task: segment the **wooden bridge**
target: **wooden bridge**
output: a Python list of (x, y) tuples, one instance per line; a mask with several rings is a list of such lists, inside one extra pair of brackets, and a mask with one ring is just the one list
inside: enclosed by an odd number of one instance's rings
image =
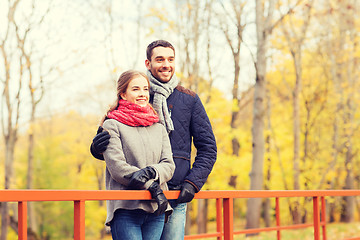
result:
[[(216, 238), (219, 240), (233, 240), (235, 234), (243, 234), (258, 233), (268, 231), (277, 231), (277, 240), (281, 240), (281, 230), (313, 227), (314, 236), (314, 240), (327, 239), (326, 230), (326, 209), (325, 198), (338, 196), (360, 196), (360, 190), (334, 190), (286, 191), (275, 191), (271, 190), (265, 191), (232, 191), (201, 191), (195, 195), (195, 199), (216, 199), (216, 232), (187, 236), (184, 239)], [(151, 195), (148, 191), (118, 190), (109, 191), (103, 190), (22, 190), (0, 190), (0, 202), (18, 202), (18, 240), (27, 240), (27, 202), (38, 201), (74, 201), (74, 240), (85, 240), (85, 205), (86, 201), (110, 200), (120, 200), (151, 199)], [(233, 224), (233, 201), (238, 198), (271, 198), (275, 199), (276, 226), (272, 227), (252, 229), (245, 229), (241, 231), (234, 231)], [(313, 199), (313, 223), (292, 225), (285, 226), (281, 225), (280, 208), (280, 198), (287, 198), (290, 197), (309, 197)], [(168, 199), (175, 199), (179, 196), (179, 191), (164, 191), (165, 194)], [(360, 240), (360, 232), (358, 237), (354, 236), (346, 240)]]

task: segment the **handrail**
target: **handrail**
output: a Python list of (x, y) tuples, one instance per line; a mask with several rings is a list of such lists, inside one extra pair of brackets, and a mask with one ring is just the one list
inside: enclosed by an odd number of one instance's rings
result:
[[(217, 228), (215, 233), (210, 233), (187, 236), (184, 239), (195, 239), (202, 238), (217, 237), (217, 239), (232, 240), (235, 234), (257, 233), (265, 231), (277, 231), (277, 240), (281, 239), (280, 231), (286, 229), (304, 228), (314, 226), (314, 240), (320, 240), (320, 228), (322, 228), (322, 239), (326, 240), (326, 234), (325, 197), (344, 196), (360, 196), (360, 190), (257, 190), (253, 191), (247, 190), (240, 190), (226, 191), (212, 190), (210, 191), (201, 191), (195, 195), (195, 199), (216, 199), (216, 214)], [(97, 200), (135, 200), (140, 199), (144, 200), (151, 199), (151, 195), (148, 191), (128, 190), (30, 190), (16, 190), (9, 189), (5, 190), (0, 190), (0, 202), (18, 202), (18, 238), (21, 240), (27, 240), (27, 202), (34, 201), (74, 201), (74, 240), (85, 240), (85, 202)], [(239, 231), (234, 231), (233, 226), (233, 200), (237, 198), (275, 198), (276, 202), (276, 227), (251, 229)], [(302, 224), (287, 226), (281, 226), (280, 222), (279, 197), (313, 197), (313, 224)], [(168, 199), (175, 199), (179, 196), (179, 191), (163, 191)]]
[[(39, 189), (35, 190), (23, 189), (20, 190), (16, 189), (8, 189), (4, 190), (0, 190), (0, 201), (5, 202), (34, 201), (62, 201), (85, 200), (135, 200), (142, 199), (144, 200), (151, 199), (151, 195), (148, 191), (134, 190), (55, 190)], [(195, 194), (195, 199), (238, 198), (264, 198), (287, 197), (310, 197), (353, 196), (360, 196), (360, 190), (209, 190), (207, 191), (201, 191)], [(168, 199), (175, 199), (179, 196), (179, 191), (163, 191)], [(118, 197), (120, 193), (121, 198)]]

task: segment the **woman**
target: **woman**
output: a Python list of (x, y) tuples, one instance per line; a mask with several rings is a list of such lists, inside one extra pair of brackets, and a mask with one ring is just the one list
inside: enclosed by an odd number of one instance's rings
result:
[(160, 239), (166, 215), (171, 214), (172, 210), (162, 190), (168, 190), (166, 182), (170, 180), (174, 172), (175, 166), (173, 161), (170, 143), (166, 129), (159, 122), (157, 114), (149, 104), (149, 93), (150, 85), (147, 76), (143, 73), (131, 70), (121, 74), (117, 84), (117, 100), (115, 105), (110, 109), (105, 117), (102, 125), (111, 135), (110, 142), (106, 150), (103, 154), (106, 162), (106, 189), (112, 190), (139, 189), (149, 190), (154, 200), (115, 200), (107, 201), (107, 214), (106, 225), (110, 225), (113, 239), (140, 240), (151, 240)]

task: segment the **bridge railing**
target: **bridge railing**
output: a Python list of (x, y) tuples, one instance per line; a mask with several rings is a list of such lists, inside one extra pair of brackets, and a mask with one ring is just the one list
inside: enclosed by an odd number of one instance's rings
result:
[[(215, 237), (219, 240), (233, 240), (234, 235), (243, 234), (258, 233), (268, 231), (277, 231), (277, 240), (281, 240), (281, 230), (313, 227), (314, 240), (327, 239), (326, 232), (326, 208), (325, 197), (356, 196), (360, 196), (360, 190), (337, 190), (281, 191), (268, 190), (266, 191), (235, 191), (201, 191), (195, 195), (195, 199), (216, 199), (216, 232), (203, 234), (191, 235), (186, 236), (185, 239), (213, 238)], [(114, 190), (112, 191), (100, 190), (5, 190), (0, 190), (0, 202), (18, 202), (18, 239), (23, 240), (27, 240), (27, 203), (35, 201), (74, 201), (74, 240), (85, 240), (85, 201), (113, 200), (122, 200), (151, 199), (151, 194), (147, 191), (123, 190)], [(240, 231), (234, 231), (233, 200), (240, 198), (275, 198), (276, 227), (251, 229), (247, 229)], [(288, 198), (291, 197), (309, 197), (313, 199), (313, 222), (308, 224), (301, 224), (286, 226), (281, 226), (280, 209), (280, 198)], [(165, 194), (168, 199), (175, 199), (179, 196), (179, 191), (164, 191)], [(351, 240), (360, 239), (354, 236)]]

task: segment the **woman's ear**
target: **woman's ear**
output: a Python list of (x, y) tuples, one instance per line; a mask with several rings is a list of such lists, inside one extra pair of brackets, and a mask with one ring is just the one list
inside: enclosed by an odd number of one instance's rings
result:
[(126, 100), (126, 94), (125, 93), (121, 93), (120, 95), (120, 99)]

